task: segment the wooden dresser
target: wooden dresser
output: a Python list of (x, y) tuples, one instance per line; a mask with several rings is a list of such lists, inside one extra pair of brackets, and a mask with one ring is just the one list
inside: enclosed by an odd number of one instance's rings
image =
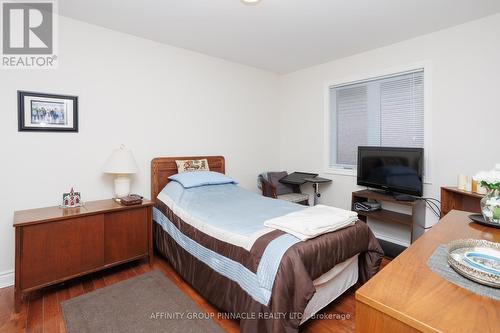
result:
[(402, 332), (450, 332), (454, 333), (465, 332), (498, 332), (500, 327), (500, 302), (474, 294), (445, 280), (428, 268), (427, 261), (437, 247), (456, 239), (472, 238), (500, 242), (500, 230), (472, 223), (467, 217), (470, 213), (453, 210), (448, 214), (399, 256), (390, 263), (356, 292), (356, 332)]
[(141, 205), (123, 206), (110, 199), (106, 200), (87, 202), (83, 207), (64, 209), (57, 207), (49, 207), (15, 212), (14, 221), (16, 245), (15, 254), (15, 303), (17, 312), (21, 304), (23, 295), (37, 289), (133, 260), (148, 258), (151, 265), (153, 256), (151, 202), (145, 200)]
[(441, 217), (445, 216), (449, 212), (452, 210), (459, 210), (477, 213), (481, 213), (480, 202), (484, 195), (479, 194), (472, 192), (461, 190), (456, 187), (441, 187)]

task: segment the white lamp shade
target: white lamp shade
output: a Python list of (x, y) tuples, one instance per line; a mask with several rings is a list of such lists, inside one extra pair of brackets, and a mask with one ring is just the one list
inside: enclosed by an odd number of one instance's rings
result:
[(138, 168), (135, 160), (131, 151), (127, 149), (122, 145), (119, 149), (114, 150), (113, 152), (106, 162), (103, 169), (103, 173), (118, 174), (132, 174), (137, 172)]

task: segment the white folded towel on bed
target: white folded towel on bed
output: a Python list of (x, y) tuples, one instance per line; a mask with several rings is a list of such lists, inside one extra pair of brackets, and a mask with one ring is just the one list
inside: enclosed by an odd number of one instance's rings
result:
[(322, 234), (338, 230), (354, 224), (357, 220), (358, 216), (356, 212), (346, 210), (334, 207), (322, 205), (317, 205), (303, 210), (268, 220), (263, 224), (267, 227), (281, 230), (294, 236), (302, 240), (313, 238)]

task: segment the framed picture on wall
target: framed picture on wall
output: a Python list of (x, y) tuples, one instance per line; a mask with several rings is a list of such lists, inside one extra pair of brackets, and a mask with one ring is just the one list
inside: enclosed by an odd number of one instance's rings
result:
[(78, 97), (21, 91), (18, 91), (18, 131), (32, 131), (55, 132), (78, 132)]

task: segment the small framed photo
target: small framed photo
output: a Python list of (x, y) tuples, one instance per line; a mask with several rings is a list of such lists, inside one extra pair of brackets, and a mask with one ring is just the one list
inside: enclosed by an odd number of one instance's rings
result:
[(78, 132), (78, 97), (30, 92), (22, 91), (18, 91), (18, 131), (32, 131), (55, 132)]

